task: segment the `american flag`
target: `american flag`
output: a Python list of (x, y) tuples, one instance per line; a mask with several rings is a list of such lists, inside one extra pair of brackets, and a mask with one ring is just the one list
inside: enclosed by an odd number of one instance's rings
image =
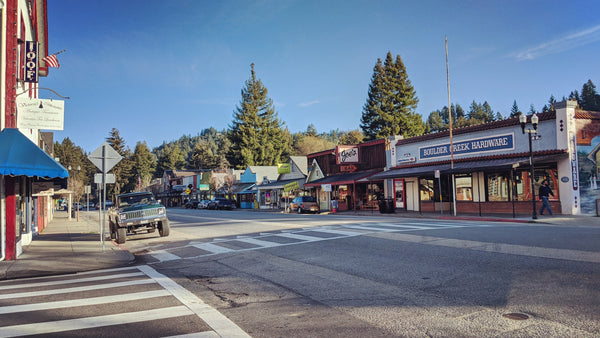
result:
[(60, 67), (56, 54), (52, 54), (52, 55), (47, 56), (42, 59), (46, 64), (49, 67), (54, 67), (58, 69)]

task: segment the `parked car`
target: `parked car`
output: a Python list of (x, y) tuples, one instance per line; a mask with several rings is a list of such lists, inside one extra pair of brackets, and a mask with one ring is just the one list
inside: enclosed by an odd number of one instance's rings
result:
[(208, 200), (203, 200), (199, 202), (198, 207), (198, 208), (203, 209), (207, 209), (209, 205), (210, 201)]
[(214, 197), (208, 204), (208, 209), (213, 209), (217, 210), (224, 209), (230, 210), (233, 209), (233, 205), (232, 201), (224, 197)]
[(314, 197), (310, 196), (300, 196), (295, 198), (291, 203), (291, 210), (296, 210), (300, 214), (304, 212), (308, 212), (319, 213), (319, 207)]
[[(114, 206), (114, 203), (111, 201), (106, 201), (104, 204), (104, 209), (106, 210)], [(95, 207), (97, 211), (99, 208), (100, 210), (101, 203), (97, 203)]]
[(186, 209), (197, 209), (199, 204), (199, 201), (195, 199), (190, 199), (192, 200), (188, 200), (184, 205)]

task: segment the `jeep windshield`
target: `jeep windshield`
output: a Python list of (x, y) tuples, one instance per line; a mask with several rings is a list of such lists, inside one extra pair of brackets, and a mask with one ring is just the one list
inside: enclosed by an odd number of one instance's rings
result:
[(145, 204), (152, 203), (155, 201), (153, 195), (149, 194), (141, 194), (143, 195), (139, 195), (123, 196), (119, 197), (119, 206), (122, 207), (130, 206), (138, 204)]

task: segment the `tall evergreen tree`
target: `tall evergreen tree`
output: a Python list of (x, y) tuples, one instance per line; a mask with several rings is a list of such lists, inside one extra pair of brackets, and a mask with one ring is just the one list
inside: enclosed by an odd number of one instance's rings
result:
[(426, 129), (421, 116), (415, 112), (418, 102), (414, 88), (408, 78), (407, 71), (399, 54), (394, 62), (393, 55), (389, 51), (382, 66), (381, 59), (377, 60), (368, 93), (367, 101), (364, 106), (361, 121), (361, 128), (368, 139), (384, 138), (393, 135), (402, 135), (406, 137), (421, 135)]
[(284, 123), (279, 120), (275, 111), (272, 100), (267, 96), (268, 92), (261, 80), (256, 78), (253, 62), (251, 68), (251, 75), (241, 92), (242, 98), (239, 106), (234, 113), (234, 118), (228, 136), (231, 143), (228, 159), (230, 163), (238, 169), (242, 169), (250, 165), (275, 165), (289, 157), (291, 150), (291, 134), (284, 127)]
[(157, 154), (157, 169), (155, 173), (156, 177), (161, 177), (165, 170), (180, 170), (185, 168), (186, 164), (184, 155), (180, 148), (177, 144), (163, 144), (162, 148)]
[(534, 105), (532, 104), (531, 103), (529, 111), (529, 115), (532, 115), (537, 113), (537, 112)]
[(583, 110), (600, 111), (600, 96), (596, 90), (596, 87), (591, 80), (588, 80), (583, 86), (581, 93), (581, 103), (580, 105)]
[(129, 190), (133, 190), (131, 186), (135, 187), (135, 184), (131, 184), (132, 177), (131, 172), (132, 167), (131, 158), (131, 153), (124, 140), (120, 135), (119, 130), (113, 127), (105, 141), (123, 157), (110, 171), (115, 175), (115, 184), (107, 186), (107, 198), (115, 200), (113, 195), (117, 195)]
[(446, 125), (444, 124), (439, 112), (440, 111), (434, 111), (432, 112), (431, 112), (426, 122), (426, 131), (429, 133), (433, 133), (441, 131), (445, 129), (446, 129)]
[(519, 108), (518, 108), (516, 100), (515, 99), (511, 108), (510, 116), (509, 117), (511, 118), (518, 117), (520, 113)]
[(145, 141), (141, 142), (137, 142), (132, 158), (132, 169), (131, 171), (133, 175), (137, 175), (139, 185), (143, 188), (149, 186), (152, 178), (156, 169), (156, 160), (155, 156), (151, 153)]
[(195, 169), (216, 169), (216, 163), (215, 158), (208, 142), (204, 140), (202, 140), (197, 143), (193, 151), (193, 154), (190, 161), (190, 166)]
[(482, 106), (483, 111), (486, 115), (485, 122), (492, 122), (495, 120), (496, 116), (496, 115), (491, 107), (487, 101), (485, 101)]

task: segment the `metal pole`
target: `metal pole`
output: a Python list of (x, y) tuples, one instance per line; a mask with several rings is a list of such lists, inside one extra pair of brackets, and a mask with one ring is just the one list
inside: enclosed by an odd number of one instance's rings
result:
[(456, 195), (455, 182), (455, 178), (453, 170), (454, 166), (453, 159), (453, 139), (452, 120), (451, 101), (450, 96), (449, 73), (448, 48), (447, 37), (445, 37), (446, 66), (447, 70), (447, 82), (448, 102), (449, 124), (450, 147), (451, 159), (451, 169), (452, 183), (453, 211), (453, 215), (456, 216)]
[(534, 177), (534, 164), (532, 146), (532, 130), (528, 130), (529, 140), (530, 163), (531, 173), (531, 180), (530, 178), (531, 184), (532, 206), (532, 217), (533, 219), (537, 219), (536, 206), (535, 196)]
[(106, 165), (106, 146), (102, 144), (102, 177), (103, 193), (103, 197), (104, 197), (100, 203), (104, 204), (103, 208), (103, 212), (101, 212), (102, 217), (101, 222), (101, 236), (102, 248), (102, 252), (105, 252), (105, 239), (104, 241), (105, 223), (106, 213), (104, 210), (106, 209), (106, 204), (105, 206), (106, 198), (106, 169), (105, 171)]

